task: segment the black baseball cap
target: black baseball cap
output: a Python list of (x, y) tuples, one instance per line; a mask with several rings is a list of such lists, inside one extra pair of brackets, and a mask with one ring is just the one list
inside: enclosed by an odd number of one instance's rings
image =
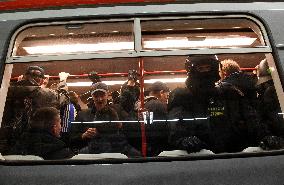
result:
[(149, 88), (148, 91), (151, 91), (149, 92), (154, 91), (159, 91), (164, 90), (162, 91), (169, 92), (170, 91), (167, 85), (164, 83), (160, 81), (158, 81), (154, 82)]
[(96, 92), (100, 91), (106, 93), (107, 93), (108, 89), (108, 87), (105, 83), (101, 82), (98, 82), (93, 85), (92, 86), (93, 90), (91, 94), (92, 95)]
[(45, 73), (43, 68), (42, 68), (38, 66), (29, 66), (27, 69), (25, 74), (28, 75), (34, 76), (42, 78), (44, 78)]

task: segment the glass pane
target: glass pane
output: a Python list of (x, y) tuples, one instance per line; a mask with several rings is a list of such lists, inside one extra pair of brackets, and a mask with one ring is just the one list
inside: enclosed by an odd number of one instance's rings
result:
[[(272, 66), (265, 68), (263, 64), (266, 58), (265, 54), (222, 54), (217, 56), (203, 55), (164, 57), (151, 57), (143, 58), (145, 69), (145, 99), (144, 104), (145, 110), (149, 111), (146, 129), (148, 152), (148, 156), (155, 156), (160, 155), (164, 156), (181, 155), (186, 155), (197, 152), (210, 154), (214, 153), (252, 151), (259, 151), (275, 149), (279, 149), (284, 146), (271, 142), (272, 140), (277, 141), (283, 141), (284, 127), (283, 117), (278, 98), (275, 89), (275, 85), (270, 75), (275, 75)], [(179, 152), (173, 152), (176, 150), (184, 150)], [(218, 58), (222, 65), (215, 59)], [(254, 72), (259, 71), (258, 76)], [(257, 65), (263, 66), (258, 69)]]
[(218, 48), (241, 47), (253, 47), (264, 46), (265, 44), (263, 41), (261, 33), (257, 25), (250, 21), (245, 19), (199, 19), (195, 20), (170, 20), (148, 21), (141, 21), (142, 33), (142, 44), (144, 49), (164, 50), (173, 49), (183, 49), (206, 48)]
[[(101, 59), (6, 64), (13, 65), (11, 78), (5, 106), (1, 129), (0, 147), (2, 155), (13, 154), (23, 154), (36, 155), (46, 159), (69, 158), (76, 154), (76, 158), (80, 160), (80, 154), (90, 154), (113, 153), (117, 157), (141, 157), (145, 154), (150, 157), (165, 156), (194, 155), (203, 153), (210, 154), (228, 152), (238, 152), (247, 151), (251, 149), (261, 151), (265, 150), (280, 149), (278, 139), (283, 136), (284, 130), (283, 115), (278, 97), (284, 95), (275, 91), (280, 85), (275, 77), (276, 72), (273, 68), (273, 61), (268, 61), (268, 67), (264, 65), (262, 61), (270, 59), (269, 54), (223, 54), (216, 56), (222, 65), (217, 61), (215, 55), (213, 62), (210, 55), (194, 56), (174, 56), (131, 58)], [(63, 147), (51, 155), (43, 137), (52, 137), (52, 145), (59, 145)], [(54, 107), (58, 112), (59, 117), (52, 118), (52, 110), (47, 110), (37, 117), (35, 113), (44, 107)], [(67, 86), (59, 80), (60, 72), (71, 73), (67, 79)], [(144, 67), (143, 84), (140, 80), (139, 65)], [(139, 96), (141, 92), (140, 86), (145, 87), (144, 96)], [(44, 124), (54, 123), (54, 127), (45, 127)], [(45, 75), (49, 75), (49, 82), (43, 75), (43, 68)], [(70, 152), (62, 153), (65, 149)], [(263, 67), (256, 68), (257, 64)], [(203, 56), (208, 59), (201, 60)], [(144, 61), (144, 65), (138, 63)], [(61, 145), (63, 141), (67, 145)], [(258, 69), (258, 73), (253, 72)]]
[[(3, 155), (12, 154), (17, 154), (36, 155), (46, 159), (52, 159), (69, 158), (76, 154), (86, 154), (117, 153), (113, 156), (124, 157), (141, 157), (141, 139), (140, 122), (135, 104), (139, 97), (138, 74), (134, 75), (133, 71), (138, 71), (138, 59), (130, 58), (118, 58), (114, 59), (102, 59), (46, 62), (22, 63), (13, 64), (12, 76), (6, 102), (2, 124), (2, 128), (7, 135), (6, 140), (6, 150), (1, 150)], [(67, 80), (67, 85), (59, 81), (61, 75), (65, 75), (59, 72), (65, 72), (70, 74)], [(131, 70), (131, 79), (134, 79), (135, 85), (130, 87), (126, 87), (129, 74)], [(55, 116), (53, 109), (57, 110), (61, 120)], [(110, 158), (113, 155), (109, 155), (104, 158)], [(49, 80), (47, 80), (47, 75), (49, 75)], [(56, 122), (61, 124), (56, 126)]]
[(123, 51), (134, 50), (134, 46), (133, 29), (132, 31), (133, 23), (131, 22), (116, 22), (114, 25), (111, 21), (107, 23), (73, 24), (50, 26), (37, 26), (28, 28), (22, 31), (17, 37), (14, 47), (13, 52), (13, 56), (39, 55), (40, 54), (56, 54), (79, 53), (85, 53), (119, 51)]

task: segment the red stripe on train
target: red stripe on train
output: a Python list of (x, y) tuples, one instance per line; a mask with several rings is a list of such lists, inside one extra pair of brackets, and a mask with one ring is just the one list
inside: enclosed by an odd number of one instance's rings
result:
[(53, 7), (74, 6), (86, 5), (101, 4), (115, 4), (134, 3), (143, 3), (148, 2), (146, 3), (168, 2), (172, 2), (176, 0), (56, 0), (44, 0), (38, 1), (32, 0), (12, 0), (10, 1), (5, 1), (0, 2), (0, 10), (10, 10), (25, 9), (42, 8)]

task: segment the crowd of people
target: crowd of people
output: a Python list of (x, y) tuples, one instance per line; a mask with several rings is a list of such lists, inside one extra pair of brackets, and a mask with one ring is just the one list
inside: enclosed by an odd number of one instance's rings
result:
[[(142, 157), (142, 144), (141, 120), (145, 121), (146, 125), (147, 156), (156, 156), (163, 151), (180, 149), (189, 152), (197, 152), (205, 148), (215, 153), (232, 152), (240, 152), (249, 146), (258, 146), (265, 150), (280, 149), (284, 147), (284, 126), (283, 117), (279, 114), (281, 110), (269, 68), (266, 60), (261, 61), (257, 68), (257, 75), (248, 74), (242, 71), (236, 61), (229, 59), (221, 61), (214, 55), (196, 55), (187, 57), (185, 64), (187, 75), (184, 88), (178, 88), (171, 90), (165, 83), (158, 81), (150, 85), (143, 97), (144, 102), (141, 102), (140, 84), (137, 82), (138, 76), (136, 71), (130, 69), (128, 79), (123, 85), (120, 92), (109, 92), (109, 87), (95, 75), (90, 76), (93, 83), (90, 91), (86, 94), (90, 97), (87, 104), (82, 102), (79, 96), (74, 91), (69, 91), (66, 82), (69, 73), (59, 73), (60, 80), (58, 84), (47, 87), (48, 81), (42, 68), (37, 66), (30, 66), (20, 80), (9, 87), (1, 129), (2, 135), (1, 139), (6, 141), (5, 145), (1, 147), (1, 153), (6, 154), (37, 155), (47, 159), (61, 159), (70, 158), (76, 154), (117, 153), (122, 153), (130, 157)], [(140, 112), (148, 112), (145, 120)], [(109, 94), (114, 99), (109, 103)]]

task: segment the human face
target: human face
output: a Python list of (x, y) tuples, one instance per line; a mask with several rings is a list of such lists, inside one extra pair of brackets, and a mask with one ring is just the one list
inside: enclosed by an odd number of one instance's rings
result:
[(52, 132), (54, 136), (59, 138), (61, 133), (61, 120), (59, 115), (57, 115), (54, 120), (53, 129), (52, 127)]
[(225, 77), (225, 75), (223, 71), (222, 70), (221, 65), (219, 65), (219, 75), (222, 81)]
[(44, 82), (44, 79), (39, 77), (34, 77), (36, 78), (33, 78), (37, 83), (40, 87)]
[(107, 100), (108, 96), (107, 93), (100, 91), (95, 92), (93, 95), (92, 95), (96, 109), (96, 110), (100, 110), (104, 108), (107, 104)]
[(41, 71), (37, 70), (33, 70), (32, 72), (31, 70), (31, 75), (32, 73), (31, 77), (34, 81), (35, 80), (38, 85), (42, 85), (44, 81), (44, 78), (40, 75), (42, 75)]
[(160, 94), (160, 100), (165, 103), (167, 104), (168, 102), (169, 96), (169, 92), (163, 91), (161, 91)]

